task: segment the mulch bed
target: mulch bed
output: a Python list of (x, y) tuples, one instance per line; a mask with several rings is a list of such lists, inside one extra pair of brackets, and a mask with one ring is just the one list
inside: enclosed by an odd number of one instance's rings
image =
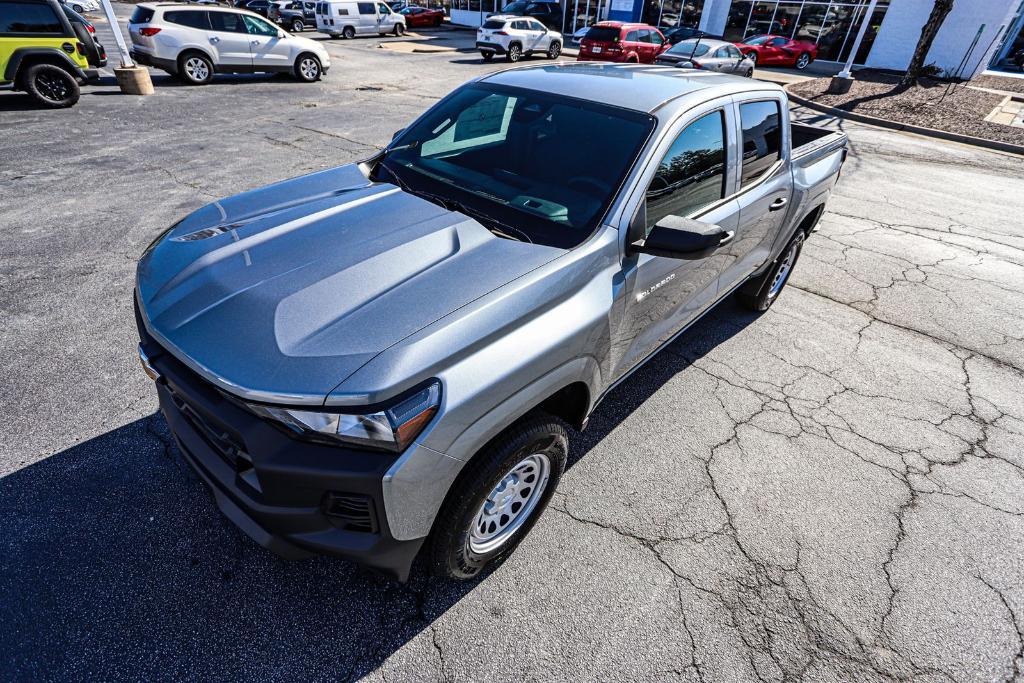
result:
[(824, 105), (888, 120), (1016, 144), (1024, 145), (1024, 129), (984, 121), (984, 117), (1003, 101), (1004, 96), (928, 79), (921, 79), (919, 85), (902, 92), (895, 90), (899, 80), (897, 76), (861, 71), (856, 73), (856, 79), (850, 92), (844, 95), (827, 94), (830, 78), (815, 79), (789, 86), (792, 92), (811, 101)]
[(970, 81), (970, 85), (1024, 94), (1024, 78), (1019, 78), (989, 75), (981, 75)]

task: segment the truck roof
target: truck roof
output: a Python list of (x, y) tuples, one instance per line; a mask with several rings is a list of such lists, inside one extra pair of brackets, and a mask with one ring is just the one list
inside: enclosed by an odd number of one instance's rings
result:
[(565, 96), (596, 101), (615, 106), (652, 113), (670, 101), (698, 91), (717, 89), (720, 93), (707, 93), (708, 96), (753, 91), (785, 91), (776, 84), (730, 75), (668, 66), (587, 62), (564, 62), (555, 64), (526, 66), (497, 72), (480, 80), (485, 82), (548, 92)]

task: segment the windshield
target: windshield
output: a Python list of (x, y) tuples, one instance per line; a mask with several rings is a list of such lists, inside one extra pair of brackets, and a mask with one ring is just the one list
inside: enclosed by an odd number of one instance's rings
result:
[(527, 6), (527, 2), (514, 2), (507, 5), (502, 8), (502, 14), (508, 14), (519, 15), (524, 14)]
[(764, 35), (760, 35), (749, 38), (743, 41), (743, 44), (751, 45), (755, 46), (762, 45), (767, 42), (770, 38), (770, 36)]
[(705, 43), (699, 43), (694, 40), (679, 42), (673, 46), (666, 52), (675, 55), (691, 56), (691, 52), (694, 57), (699, 57), (708, 53), (711, 49), (709, 45)]
[(595, 229), (653, 129), (655, 119), (648, 114), (531, 90), (480, 83), (462, 87), (437, 104), (418, 122), (402, 133), (386, 150), (376, 170), (375, 179), (395, 183), (407, 191), (471, 216), (502, 237), (569, 249), (583, 242)]

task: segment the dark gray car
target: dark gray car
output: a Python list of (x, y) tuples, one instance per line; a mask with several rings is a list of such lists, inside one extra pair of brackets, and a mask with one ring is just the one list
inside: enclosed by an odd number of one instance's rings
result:
[(753, 61), (745, 57), (734, 44), (719, 40), (707, 39), (680, 41), (658, 56), (654, 62), (657, 64), (699, 69), (748, 77), (752, 77), (755, 66)]
[(699, 71), (620, 64), (561, 63), (502, 71), (474, 80), (442, 99), (369, 159), (213, 202), (174, 224), (145, 251), (138, 265), (135, 297), (143, 368), (155, 380), (160, 404), (184, 458), (212, 490), (222, 511), (252, 538), (286, 558), (331, 552), (404, 579), (421, 548), (433, 573), (465, 580), (513, 549), (529, 530), (557, 486), (575, 433), (607, 393), (718, 302), (734, 292), (744, 306), (762, 312), (776, 301), (837, 180), (845, 154), (846, 135), (790, 123), (786, 93), (776, 85)]

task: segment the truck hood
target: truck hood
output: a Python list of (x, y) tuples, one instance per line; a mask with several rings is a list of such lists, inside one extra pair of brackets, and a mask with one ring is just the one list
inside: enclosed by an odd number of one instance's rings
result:
[(144, 253), (137, 270), (137, 297), (147, 331), (173, 355), (219, 387), (249, 400), (302, 405), (321, 405), (331, 390), (380, 352), (470, 302), (559, 256), (562, 250), (498, 238), (473, 219), (421, 199), (387, 183), (371, 183), (355, 164), (276, 184), (209, 204), (178, 222)]

